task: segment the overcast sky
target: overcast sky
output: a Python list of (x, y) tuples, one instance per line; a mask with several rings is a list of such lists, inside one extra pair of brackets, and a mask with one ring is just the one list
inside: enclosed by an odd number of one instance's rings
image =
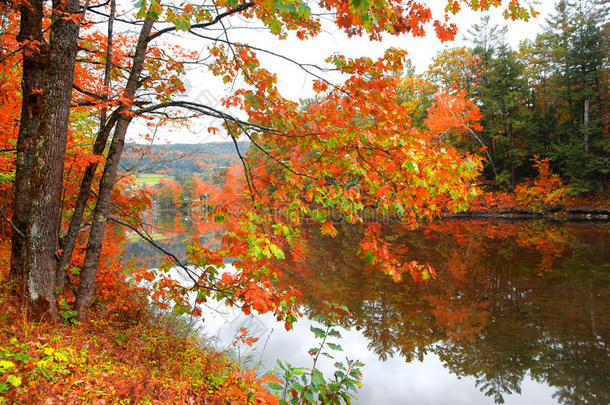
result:
[[(436, 54), (443, 49), (467, 44), (463, 37), (467, 30), (484, 15), (489, 14), (493, 23), (500, 25), (505, 24), (509, 26), (507, 39), (515, 49), (521, 40), (534, 37), (540, 31), (546, 17), (553, 12), (556, 0), (542, 0), (536, 8), (541, 14), (527, 22), (516, 22), (503, 20), (501, 7), (485, 14), (466, 10), (459, 13), (453, 20), (458, 26), (457, 40), (441, 43), (434, 34), (433, 27), (429, 27), (427, 37), (415, 38), (409, 35), (397, 36), (386, 35), (381, 42), (357, 37), (350, 38), (331, 24), (323, 24), (323, 32), (313, 40), (300, 41), (293, 37), (282, 41), (262, 31), (233, 29), (229, 32), (231, 41), (244, 42), (285, 55), (301, 63), (309, 63), (326, 66), (324, 60), (334, 53), (340, 53), (350, 57), (361, 56), (380, 57), (389, 46), (406, 49), (418, 72), (423, 72)], [(278, 74), (278, 85), (283, 95), (295, 100), (306, 98), (312, 95), (311, 83), (312, 77), (295, 65), (272, 56), (259, 54), (262, 64)], [(220, 83), (200, 67), (190, 71), (186, 78), (188, 97), (212, 106), (216, 105), (219, 98), (227, 94), (232, 89)], [(223, 135), (210, 136), (207, 131), (208, 126), (220, 126), (217, 122), (201, 120), (188, 126), (177, 129), (159, 129), (155, 138), (155, 143), (194, 143), (229, 140)], [(205, 52), (207, 44), (184, 37), (173, 37), (166, 40), (180, 41), (182, 45)], [(129, 139), (138, 142), (140, 133), (151, 130), (137, 123), (130, 128)], [(436, 11), (433, 6), (433, 16), (442, 15), (442, 6), (445, 2), (431, 2), (436, 4)], [(340, 81), (340, 77), (324, 74), (327, 78), (335, 82)], [(235, 19), (230, 23), (236, 26), (244, 25), (241, 21)]]

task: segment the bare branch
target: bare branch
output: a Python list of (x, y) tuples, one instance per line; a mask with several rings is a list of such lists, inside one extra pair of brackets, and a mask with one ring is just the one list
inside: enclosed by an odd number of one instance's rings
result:
[(271, 55), (289, 62), (297, 66), (308, 74), (326, 83), (331, 87), (351, 97), (351, 95), (320, 75), (307, 68), (314, 68), (322, 72), (327, 72), (338, 71), (334, 68), (324, 68), (314, 64), (301, 63), (284, 55), (262, 48), (246, 44), (237, 43), (230, 41), (204, 35), (194, 32), (191, 28), (190, 33), (198, 37), (203, 39), (225, 43), (231, 46), (246, 48), (256, 51), (262, 52)]
[(11, 226), (16, 233), (23, 238), (25, 238), (25, 236), (23, 232), (19, 229), (17, 227), (5, 214), (2, 210), (1, 208), (0, 210), (0, 216), (2, 216)]
[(157, 249), (170, 259), (172, 263), (184, 271), (194, 284), (189, 290), (205, 289), (205, 290), (217, 292), (221, 294), (233, 305), (239, 307), (234, 300), (229, 297), (236, 295), (232, 292), (204, 285), (199, 284), (195, 273), (192, 269), (188, 268), (188, 264), (184, 264), (173, 254), (162, 247), (151, 237), (147, 233), (128, 222), (114, 216), (107, 215), (106, 218), (130, 229), (135, 232), (145, 241)]

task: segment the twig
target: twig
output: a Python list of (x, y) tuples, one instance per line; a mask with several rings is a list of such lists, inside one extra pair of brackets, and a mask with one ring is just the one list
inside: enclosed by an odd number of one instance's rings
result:
[[(217, 23), (226, 17), (246, 10), (256, 4), (252, 2), (248, 2), (238, 6), (234, 9), (229, 10), (223, 13), (217, 15), (211, 22), (195, 24), (192, 25), (191, 28), (204, 28), (213, 25)], [(177, 27), (174, 26), (162, 29), (150, 35), (147, 40), (149, 42), (162, 35), (165, 33), (171, 32), (177, 30)]]
[(0, 207), (0, 214), (11, 226), (14, 230), (18, 234), (23, 238), (25, 238), (26, 237), (23, 232), (19, 229), (17, 227), (5, 214), (2, 209), (4, 208), (4, 205), (1, 209)]

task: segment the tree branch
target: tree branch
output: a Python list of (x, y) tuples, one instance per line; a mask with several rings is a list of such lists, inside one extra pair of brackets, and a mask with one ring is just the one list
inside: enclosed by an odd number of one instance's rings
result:
[[(234, 9), (229, 10), (223, 13), (217, 15), (211, 22), (195, 24), (191, 25), (191, 29), (196, 28), (203, 28), (211, 26), (219, 22), (224, 18), (232, 15), (246, 10), (251, 7), (255, 6), (255, 3), (249, 2), (238, 6)], [(149, 42), (168, 32), (176, 31), (178, 29), (174, 26), (157, 31), (148, 37), (147, 42)]]
[(195, 277), (197, 274), (187, 267), (189, 263), (184, 264), (173, 254), (162, 247), (149, 235), (128, 222), (111, 215), (106, 215), (107, 219), (124, 226), (132, 230), (145, 241), (157, 249), (170, 259), (176, 266), (182, 269), (194, 284), (189, 290), (204, 289), (217, 292), (221, 294), (233, 305), (240, 307), (236, 302), (228, 297), (236, 295), (232, 292), (204, 285), (200, 285)]
[(2, 209), (0, 209), (0, 216), (2, 216), (11, 226), (16, 233), (23, 238), (25, 238), (25, 236), (23, 232), (6, 216)]

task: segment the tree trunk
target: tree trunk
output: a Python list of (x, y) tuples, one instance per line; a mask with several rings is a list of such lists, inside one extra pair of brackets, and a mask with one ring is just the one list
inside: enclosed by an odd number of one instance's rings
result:
[[(20, 288), (20, 294), (22, 298), (25, 293), (24, 268), (26, 237), (25, 237), (29, 203), (30, 178), (32, 162), (32, 147), (38, 129), (40, 100), (41, 96), (36, 90), (42, 88), (44, 65), (36, 60), (35, 53), (29, 50), (23, 52), (23, 61), (21, 85), (22, 89), (22, 104), (15, 165), (16, 171), (13, 188), (14, 192), (12, 222), (20, 232), (13, 232), (11, 243), (11, 259), (9, 276)], [(22, 2), (20, 8), (20, 30), (17, 38), (18, 42), (29, 42), (37, 39), (42, 41), (42, 30), (43, 4), (41, 0), (33, 0), (30, 5)]]
[[(100, 183), (96, 205), (93, 215), (93, 220), (90, 231), (88, 243), (76, 300), (76, 306), (79, 320), (85, 320), (92, 299), (95, 285), (95, 281), (100, 258), (112, 191), (115, 185), (118, 166), (122, 153), (125, 140), (125, 136), (131, 120), (128, 107), (122, 107), (119, 116)], [(134, 55), (134, 60), (124, 93), (124, 98), (133, 99), (140, 84), (140, 77), (143, 67), (147, 49), (148, 41), (154, 22), (151, 18), (147, 18), (142, 27)]]
[[(57, 280), (56, 283), (59, 288), (63, 288), (66, 278), (66, 271), (71, 259), (80, 228), (83, 216), (90, 194), (91, 188), (97, 167), (99, 163), (95, 162), (89, 164), (84, 173), (73, 213), (66, 235), (62, 238), (61, 243), (62, 252), (56, 276)], [(96, 155), (101, 156), (105, 149), (109, 135), (116, 121), (116, 116), (113, 116), (109, 122), (107, 122), (107, 111), (105, 106), (100, 113), (100, 127), (92, 152)], [(108, 25), (107, 46), (104, 79), (104, 92), (109, 88), (112, 63), (112, 59), (113, 29), (116, 6), (115, 0), (111, 0), (111, 4), (110, 15)], [(107, 97), (103, 92), (105, 100)]]
[(516, 184), (515, 173), (515, 159), (514, 155), (515, 147), (515, 141), (512, 129), (512, 123), (509, 119), (509, 121), (506, 128), (507, 134), (509, 138), (511, 147), (510, 156), (511, 183), (513, 190)]
[(584, 145), (585, 143), (584, 148), (585, 152), (589, 152), (590, 148), (590, 141), (588, 124), (589, 124), (590, 101), (589, 98), (588, 100), (587, 98), (584, 102)]
[[(74, 249), (85, 209), (89, 198), (94, 177), (98, 166), (98, 162), (93, 162), (88, 165), (83, 175), (73, 213), (66, 235), (62, 238), (61, 243), (62, 252), (57, 270), (56, 279), (56, 286), (63, 289), (66, 277), (66, 269), (70, 262)], [(93, 149), (95, 155), (101, 156), (104, 151), (110, 133), (112, 129), (114, 120), (111, 120), (100, 132), (97, 137)]]
[(61, 198), (63, 183), (63, 172), (71, 103), (72, 90), (78, 44), (79, 24), (67, 16), (80, 15), (80, 5), (78, 0), (53, 0), (53, 15), (50, 35), (48, 59), (45, 67), (38, 129), (32, 150), (33, 156), (30, 178), (30, 208), (27, 222), (24, 270), (27, 302), (30, 317), (34, 319), (57, 318), (57, 309), (55, 293), (56, 273), (58, 262), (59, 232), (61, 220)]

